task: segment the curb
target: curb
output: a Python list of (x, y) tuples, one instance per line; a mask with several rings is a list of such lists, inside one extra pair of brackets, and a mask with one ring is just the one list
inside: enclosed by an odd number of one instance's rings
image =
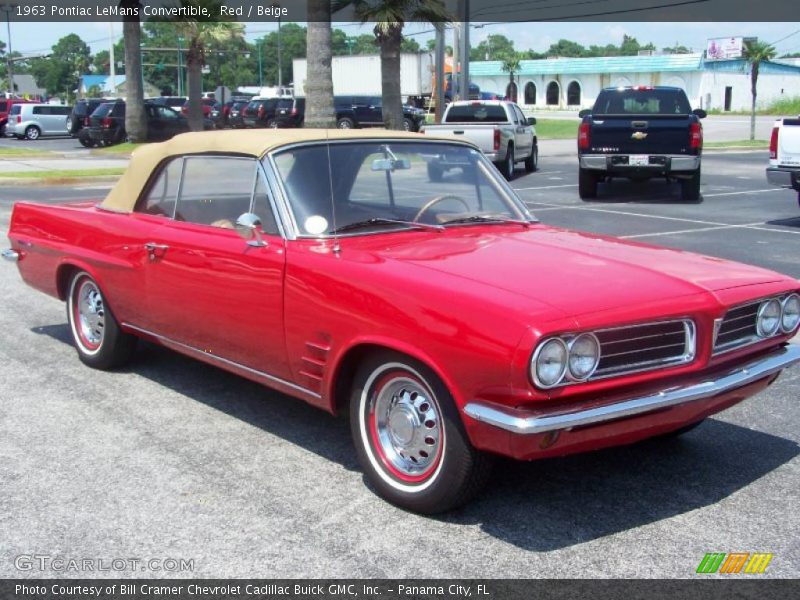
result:
[(6, 178), (0, 177), (0, 187), (34, 186), (39, 187), (44, 187), (56, 185), (67, 185), (79, 183), (115, 183), (121, 175), (102, 175), (98, 176), (92, 176), (72, 177), (68, 176), (48, 178)]

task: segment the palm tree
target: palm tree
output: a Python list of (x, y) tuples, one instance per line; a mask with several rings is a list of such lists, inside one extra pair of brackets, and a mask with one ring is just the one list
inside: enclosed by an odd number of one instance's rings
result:
[(147, 138), (147, 121), (144, 106), (144, 96), (141, 57), (141, 33), (139, 16), (126, 16), (131, 13), (136, 14), (140, 11), (141, 7), (137, 0), (122, 0), (119, 5), (122, 8), (139, 8), (135, 11), (127, 11), (123, 19), (124, 55), (126, 79), (126, 104), (125, 129), (130, 140), (134, 142), (144, 142)]
[(443, 0), (334, 0), (334, 10), (338, 10), (349, 4), (353, 5), (356, 17), (363, 23), (368, 22), (375, 22), (374, 31), (376, 43), (380, 48), (382, 87), (382, 105), (384, 124), (387, 129), (403, 130), (404, 126), (400, 80), (400, 56), (403, 27), (407, 21), (430, 22), (438, 29), (453, 20), (445, 5)]
[(775, 48), (767, 43), (756, 41), (745, 45), (743, 56), (750, 66), (751, 90), (752, 101), (751, 106), (750, 140), (755, 140), (755, 134), (756, 110), (757, 88), (757, 82), (762, 61), (768, 61), (772, 59), (776, 56), (776, 52)]
[(520, 71), (521, 65), (520, 53), (513, 52), (502, 57), (501, 70), (509, 73), (509, 77), (510, 81), (507, 90), (512, 93), (507, 94), (512, 102), (517, 102), (516, 91), (516, 85), (514, 79), (514, 75)]
[(220, 12), (220, 2), (216, 0), (181, 0), (181, 5), (188, 6), (205, 7), (210, 17), (205, 20), (177, 20), (174, 24), (178, 34), (188, 41), (186, 56), (188, 99), (187, 117), (191, 131), (198, 131), (203, 129), (203, 116), (201, 99), (202, 93), (202, 69), (205, 64), (206, 50), (210, 45), (230, 39), (242, 38), (244, 29), (241, 24), (229, 21), (218, 21)]
[(310, 127), (333, 127), (336, 123), (333, 95), (332, 68), (331, 27), (331, 5), (329, 0), (308, 0), (308, 8), (309, 20), (307, 30), (307, 78), (304, 86), (306, 91), (305, 126)]

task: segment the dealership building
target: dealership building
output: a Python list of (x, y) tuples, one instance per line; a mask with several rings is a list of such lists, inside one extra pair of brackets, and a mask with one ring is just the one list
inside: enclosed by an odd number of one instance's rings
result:
[[(749, 110), (751, 103), (750, 80), (750, 65), (742, 58), (708, 59), (701, 53), (687, 54), (660, 54), (633, 56), (578, 58), (557, 58), (520, 61), (520, 69), (511, 84), (509, 73), (502, 71), (502, 61), (482, 61), (470, 62), (470, 79), (484, 91), (504, 94), (526, 107), (538, 110), (591, 108), (601, 88), (623, 86), (676, 86), (685, 90), (694, 108), (733, 110)], [(800, 96), (800, 66), (781, 62), (761, 62), (758, 83), (758, 106), (765, 106), (782, 97)]]

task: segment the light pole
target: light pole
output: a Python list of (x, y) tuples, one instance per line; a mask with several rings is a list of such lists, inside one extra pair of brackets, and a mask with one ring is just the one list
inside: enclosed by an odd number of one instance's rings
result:
[(263, 75), (262, 52), (262, 40), (258, 40), (256, 41), (258, 52), (258, 61), (259, 83), (259, 87), (263, 87)]
[(182, 71), (181, 67), (182, 63), (182, 51), (181, 44), (183, 40), (182, 36), (178, 36), (177, 39), (177, 96), (183, 96), (182, 81)]
[(282, 86), (282, 49), (281, 26), (281, 21), (280, 2), (274, 2), (272, 6), (275, 9), (277, 9), (278, 19), (278, 42), (277, 47), (278, 69), (278, 83), (279, 93)]
[(1, 9), (6, 13), (8, 44), (7, 55), (7, 69), (9, 90), (13, 96), (14, 93), (13, 69), (11, 57), (12, 49), (10, 26), (10, 14), (19, 6), (16, 4), (7, 3), (3, 4)]

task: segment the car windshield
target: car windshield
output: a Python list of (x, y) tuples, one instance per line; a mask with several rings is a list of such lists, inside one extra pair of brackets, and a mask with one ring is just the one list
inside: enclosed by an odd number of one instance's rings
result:
[(293, 148), (273, 154), (273, 159), (288, 199), (299, 235), (307, 237), (330, 235), (337, 232), (360, 233), (416, 228), (436, 228), (462, 226), (480, 223), (526, 222), (534, 220), (523, 204), (501, 178), (491, 163), (478, 151), (466, 145), (437, 142), (379, 141), (317, 144)]

